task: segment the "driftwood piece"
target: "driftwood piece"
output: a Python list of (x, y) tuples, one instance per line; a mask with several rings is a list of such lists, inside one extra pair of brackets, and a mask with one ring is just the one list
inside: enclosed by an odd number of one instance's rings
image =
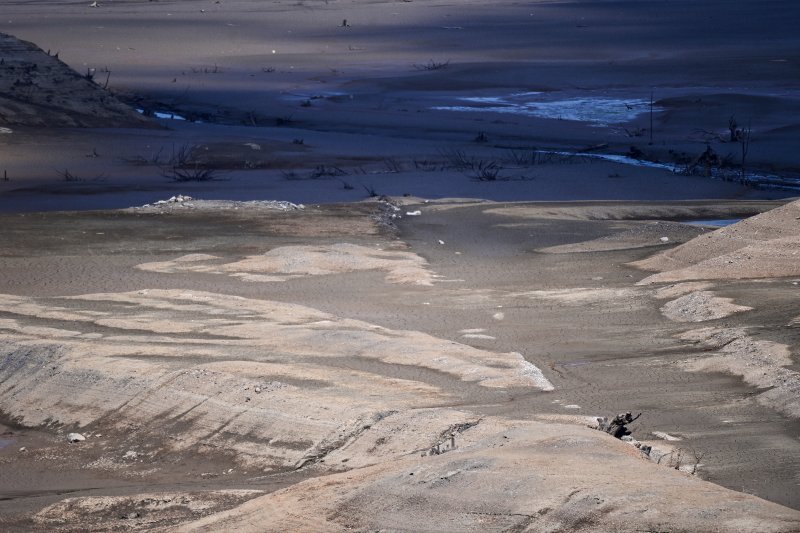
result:
[(692, 172), (698, 167), (704, 167), (706, 175), (710, 176), (712, 168), (721, 166), (722, 161), (717, 153), (709, 145), (705, 150), (693, 160), (689, 167)]
[(606, 417), (598, 418), (598, 429), (607, 433), (619, 439), (631, 433), (626, 426), (638, 419), (642, 413), (637, 414), (634, 418), (631, 412), (617, 414), (610, 422)]

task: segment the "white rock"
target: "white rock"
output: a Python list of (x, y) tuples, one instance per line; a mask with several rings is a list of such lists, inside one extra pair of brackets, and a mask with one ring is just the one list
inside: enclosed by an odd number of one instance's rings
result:
[(669, 242), (669, 238), (665, 236), (666, 237), (662, 237), (661, 236), (660, 241), (665, 243), (668, 242)]
[(444, 241), (440, 239), (439, 241), (438, 239), (438, 243), (441, 245), (444, 245), (445, 243)]
[(419, 216), (421, 215), (421, 211), (419, 210), (414, 210), (416, 211), (412, 211), (406, 212), (407, 217), (408, 216)]
[(67, 438), (68, 442), (72, 443), (79, 442), (87, 440), (86, 439), (82, 434), (78, 433), (68, 433)]

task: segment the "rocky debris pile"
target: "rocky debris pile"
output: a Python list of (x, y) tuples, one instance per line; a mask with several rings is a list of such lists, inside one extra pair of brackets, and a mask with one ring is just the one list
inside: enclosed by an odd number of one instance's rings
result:
[(712, 291), (695, 291), (665, 303), (660, 309), (663, 315), (674, 322), (700, 322), (725, 318), (734, 314), (752, 310), (752, 307), (735, 304), (731, 298), (719, 297)]
[[(176, 195), (178, 196), (173, 196), (167, 200), (161, 200), (157, 201), (152, 204), (158, 206), (158, 205), (175, 204), (183, 204), (188, 201), (192, 200), (192, 197), (188, 196), (180, 195)], [(151, 205), (146, 203), (144, 207), (148, 207)]]
[(296, 204), (288, 201), (266, 200), (244, 201), (216, 200), (199, 200), (187, 195), (178, 194), (165, 200), (159, 200), (155, 202), (132, 208), (137, 211), (148, 211), (157, 210), (162, 211), (188, 208), (206, 210), (234, 210), (245, 209), (289, 211), (306, 209), (303, 204)]
[(66, 498), (43, 509), (34, 515), (32, 521), (36, 531), (89, 531), (98, 532), (128, 530), (164, 530), (186, 520), (196, 520), (239, 504), (261, 495), (263, 491), (234, 489), (230, 490), (186, 492), (155, 492), (124, 496), (97, 496)]

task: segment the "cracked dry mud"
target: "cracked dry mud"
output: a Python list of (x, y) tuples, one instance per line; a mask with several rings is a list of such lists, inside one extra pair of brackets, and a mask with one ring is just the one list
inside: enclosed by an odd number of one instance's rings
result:
[[(424, 216), (404, 221), (397, 236), (379, 228), (373, 214), (378, 203), (293, 210), (199, 208), (162, 215), (135, 211), (3, 216), (16, 222), (2, 249), (0, 405), (6, 418), (0, 455), (2, 528), (12, 530), (320, 531), (349, 529), (517, 530), (548, 531), (672, 529), (683, 530), (794, 531), (800, 524), (796, 497), (798, 462), (796, 390), (796, 293), (786, 292), (792, 281), (636, 285), (643, 274), (624, 264), (652, 253), (635, 243), (598, 252), (530, 253), (553, 245), (613, 239), (620, 229), (613, 215), (590, 220), (614, 205), (574, 206), (586, 212), (557, 235), (546, 230), (553, 218), (536, 216), (538, 206), (475, 204), (420, 206)], [(646, 413), (633, 427), (635, 437), (667, 458), (657, 465), (634, 447), (592, 429), (593, 416), (638, 408)], [(770, 389), (757, 395), (737, 378), (720, 372), (741, 375), (749, 385)], [(769, 487), (758, 486), (756, 471), (773, 479)], [(271, 278), (244, 283), (238, 272)], [(68, 432), (80, 432), (87, 440), (69, 444)], [(474, 240), (485, 231), (494, 232), (492, 243)], [(638, 222), (648, 235), (654, 220)]]

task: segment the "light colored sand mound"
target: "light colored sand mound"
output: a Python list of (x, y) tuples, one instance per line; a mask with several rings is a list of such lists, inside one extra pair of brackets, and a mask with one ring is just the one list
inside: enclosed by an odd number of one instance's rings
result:
[[(0, 64), (0, 124), (32, 126), (76, 126), (109, 127), (131, 126), (146, 127), (156, 125), (118, 100), (99, 85), (74, 71), (56, 57), (49, 55), (31, 43), (20, 40), (10, 35), (0, 33), (0, 56), (3, 60)], [(101, 81), (102, 73), (94, 73), (97, 80)]]
[(134, 426), (131, 436), (160, 448), (176, 451), (227, 450), (241, 463), (268, 469), (302, 466), (341, 444), (390, 412), (455, 401), (454, 392), (469, 387), (491, 390), (513, 387), (553, 388), (540, 371), (517, 353), (493, 353), (412, 331), (395, 331), (359, 321), (344, 319), (303, 306), (199, 292), (147, 290), (131, 293), (116, 293), (43, 300), (14, 296), (0, 296), (0, 311), (14, 317), (0, 323), (4, 331), (0, 372), (0, 410), (11, 412), (29, 426), (55, 421), (67, 425), (107, 424), (120, 430)]
[(752, 310), (750, 307), (734, 304), (732, 299), (719, 297), (710, 291), (696, 291), (673, 300), (661, 307), (662, 314), (669, 319), (678, 322), (698, 322), (723, 318), (741, 312)]
[(455, 449), (439, 455), (413, 454), (378, 465), (313, 479), (250, 501), (234, 509), (179, 527), (175, 531), (318, 531), (373, 530), (424, 531), (665, 531), (736, 531), (743, 532), (794, 531), (800, 528), (800, 514), (742, 493), (736, 493), (642, 459), (639, 451), (602, 433), (587, 428), (554, 423), (485, 419), (474, 425), (455, 428)]
[(435, 278), (427, 268), (427, 261), (412, 252), (386, 250), (351, 244), (341, 243), (331, 245), (309, 246), (286, 246), (273, 249), (261, 255), (251, 256), (237, 262), (220, 264), (217, 257), (194, 254), (183, 256), (170, 261), (140, 264), (136, 267), (142, 270), (165, 273), (192, 272), (226, 274), (247, 281), (261, 282), (280, 281), (305, 276), (326, 275), (371, 270), (382, 270), (387, 272), (386, 281), (392, 283), (405, 283), (430, 286)]
[(661, 272), (643, 279), (640, 284), (700, 279), (738, 279), (784, 277), (800, 275), (800, 201), (796, 201), (738, 223), (701, 236), (673, 249), (631, 264), (637, 267)]
[(740, 376), (748, 383), (756, 387), (771, 389), (759, 394), (757, 398), (760, 402), (794, 418), (800, 418), (800, 373), (784, 367), (793, 363), (789, 346), (771, 341), (753, 339), (742, 328), (701, 328), (683, 333), (680, 338), (698, 343), (702, 346), (718, 350), (712, 356), (694, 359), (684, 362), (684, 367), (690, 371), (726, 372)]

